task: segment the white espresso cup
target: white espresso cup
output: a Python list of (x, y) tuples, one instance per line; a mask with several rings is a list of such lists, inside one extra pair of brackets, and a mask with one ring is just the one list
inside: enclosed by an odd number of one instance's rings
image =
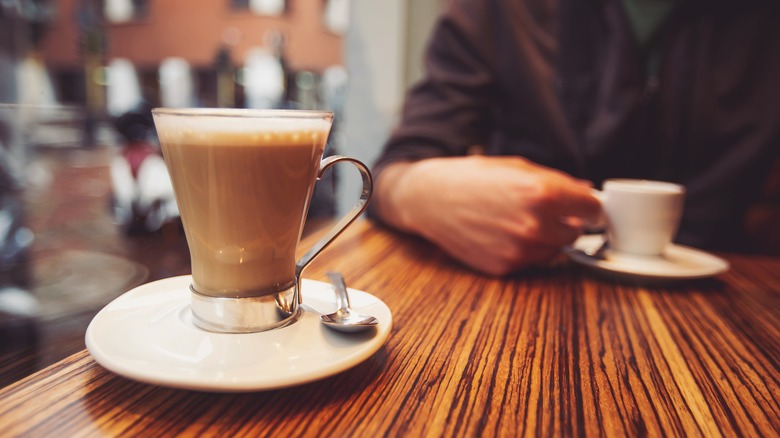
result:
[(663, 254), (676, 235), (682, 215), (685, 193), (685, 188), (681, 185), (668, 182), (634, 179), (609, 179), (604, 182), (602, 189), (597, 195), (601, 201), (606, 221), (607, 237), (611, 249), (628, 254), (646, 256), (657, 256)]

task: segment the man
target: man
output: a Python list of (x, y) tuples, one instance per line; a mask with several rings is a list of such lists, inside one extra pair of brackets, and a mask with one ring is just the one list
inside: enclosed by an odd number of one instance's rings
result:
[(467, 265), (490, 274), (501, 275), (548, 260), (583, 232), (583, 226), (598, 217), (600, 208), (590, 189), (610, 177), (629, 177), (674, 181), (687, 186), (686, 208), (677, 241), (699, 247), (734, 248), (741, 238), (743, 215), (757, 193), (780, 149), (780, 4), (757, 0), (737, 3), (725, 0), (452, 0), (436, 27), (426, 57), (427, 75), (408, 95), (402, 118), (375, 167), (377, 181), (374, 214), (389, 225), (421, 235)]

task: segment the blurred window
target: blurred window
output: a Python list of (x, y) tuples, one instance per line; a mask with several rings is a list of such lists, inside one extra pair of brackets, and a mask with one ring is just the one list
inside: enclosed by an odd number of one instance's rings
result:
[(346, 33), (349, 23), (349, 0), (325, 0), (323, 11), (323, 22), (326, 28), (331, 32), (341, 35)]
[(287, 11), (287, 0), (230, 0), (232, 9), (237, 10), (246, 10), (259, 15), (274, 16), (281, 16)]
[(105, 0), (104, 9), (104, 13), (107, 20), (112, 23), (124, 23), (143, 19), (147, 17), (149, 12), (149, 0)]

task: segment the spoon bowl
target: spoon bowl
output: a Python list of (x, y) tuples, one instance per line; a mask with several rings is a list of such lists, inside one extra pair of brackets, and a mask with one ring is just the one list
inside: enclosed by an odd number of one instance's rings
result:
[(343, 332), (356, 332), (365, 330), (377, 325), (378, 321), (375, 317), (367, 315), (360, 314), (351, 309), (346, 286), (343, 276), (337, 272), (328, 272), (328, 276), (334, 288), (338, 309), (335, 313), (321, 315), (321, 321), (328, 327)]

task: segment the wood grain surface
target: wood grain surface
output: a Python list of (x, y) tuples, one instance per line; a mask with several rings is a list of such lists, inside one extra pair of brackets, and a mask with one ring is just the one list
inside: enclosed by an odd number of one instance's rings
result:
[(242, 394), (215, 394), (172, 389), (133, 382), (101, 368), (85, 350), (0, 391), (0, 436), (160, 436), (183, 435), (228, 436), (516, 436), (537, 435), (592, 436), (778, 436), (780, 432), (780, 258), (724, 254), (732, 264), (730, 272), (710, 280), (654, 285), (615, 283), (562, 259), (549, 267), (502, 278), (482, 276), (464, 268), (421, 240), (395, 233), (365, 221), (358, 223), (322, 254), (304, 275), (322, 281), (327, 270), (342, 270), (350, 286), (379, 296), (394, 313), (394, 328), (387, 343), (373, 357), (351, 369), (321, 381), (283, 390)]

